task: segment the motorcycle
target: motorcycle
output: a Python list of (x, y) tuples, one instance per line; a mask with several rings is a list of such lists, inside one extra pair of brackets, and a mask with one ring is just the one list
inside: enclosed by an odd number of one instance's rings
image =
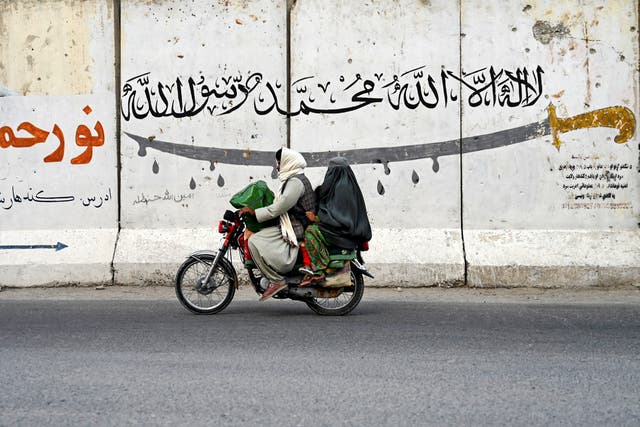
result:
[[(196, 314), (216, 314), (226, 308), (232, 300), (239, 283), (237, 274), (232, 262), (230, 249), (238, 250), (252, 285), (258, 295), (262, 295), (266, 289), (268, 284), (251, 258), (248, 248), (248, 242), (244, 239), (245, 224), (237, 212), (227, 210), (218, 226), (218, 232), (225, 236), (218, 251), (202, 250), (191, 253), (177, 271), (175, 286), (177, 298), (186, 309)], [(311, 310), (320, 315), (344, 315), (350, 312), (359, 304), (364, 292), (364, 276), (374, 277), (366, 268), (361, 252), (368, 250), (368, 242), (353, 250), (328, 247), (330, 262), (326, 270), (326, 281), (308, 286), (299, 286), (305, 276), (297, 270), (303, 265), (300, 255), (293, 270), (284, 276), (288, 287), (275, 295), (273, 299), (290, 299), (304, 302)]]

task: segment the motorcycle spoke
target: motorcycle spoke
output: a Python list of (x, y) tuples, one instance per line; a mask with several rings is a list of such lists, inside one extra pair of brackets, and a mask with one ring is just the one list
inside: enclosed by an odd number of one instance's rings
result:
[(350, 292), (348, 293), (344, 292), (338, 296), (334, 298), (316, 298), (315, 300), (317, 304), (325, 308), (332, 309), (337, 309), (342, 307), (348, 304), (351, 299), (353, 294)]
[(210, 268), (210, 264), (200, 261), (191, 265), (184, 273), (182, 284), (182, 290), (184, 297), (196, 307), (202, 309), (210, 309), (216, 307), (224, 301), (229, 291), (229, 287), (233, 286), (230, 280), (220, 266), (216, 267), (209, 280), (208, 286), (216, 286), (212, 289), (201, 285), (201, 281), (205, 278)]
[[(343, 288), (343, 292), (333, 298), (314, 298), (312, 301), (312, 309), (321, 314), (344, 314), (349, 312), (359, 302), (362, 295), (362, 281), (361, 276), (356, 277), (353, 271), (351, 273), (351, 285), (347, 288)], [(320, 311), (320, 312), (313, 308), (313, 306), (317, 307)]]

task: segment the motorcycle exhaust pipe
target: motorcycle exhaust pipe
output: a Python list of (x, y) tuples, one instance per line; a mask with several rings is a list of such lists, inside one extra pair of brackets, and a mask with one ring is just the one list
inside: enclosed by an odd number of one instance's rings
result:
[(298, 298), (304, 299), (315, 298), (334, 298), (338, 296), (343, 292), (343, 288), (333, 288), (311, 287), (289, 287), (288, 292), (289, 296), (294, 296)]

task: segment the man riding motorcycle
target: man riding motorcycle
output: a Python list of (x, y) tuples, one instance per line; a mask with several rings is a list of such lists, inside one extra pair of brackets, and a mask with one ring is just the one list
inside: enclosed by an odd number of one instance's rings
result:
[(259, 301), (263, 301), (275, 295), (287, 287), (283, 274), (290, 272), (293, 268), (298, 257), (299, 242), (303, 241), (306, 222), (306, 211), (317, 211), (317, 197), (308, 179), (304, 174), (304, 169), (307, 165), (303, 156), (295, 151), (284, 147), (276, 152), (278, 178), (281, 184), (272, 205), (253, 210), (250, 206), (244, 206), (240, 211), (240, 215), (254, 215), (259, 223), (263, 223), (275, 218), (279, 218), (279, 225), (265, 228), (254, 234), (249, 238), (248, 245), (251, 256), (257, 266), (268, 282), (268, 286)]

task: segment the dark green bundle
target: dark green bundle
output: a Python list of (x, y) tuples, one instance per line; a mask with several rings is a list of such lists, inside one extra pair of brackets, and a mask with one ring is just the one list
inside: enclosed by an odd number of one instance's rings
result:
[[(255, 209), (271, 205), (274, 199), (274, 195), (264, 180), (259, 180), (250, 184), (234, 195), (230, 200), (230, 204), (236, 208), (239, 209), (245, 206), (248, 206)], [(264, 228), (278, 224), (277, 219), (276, 219), (262, 223), (257, 222), (256, 218), (246, 215), (244, 221), (248, 230), (256, 232)]]

